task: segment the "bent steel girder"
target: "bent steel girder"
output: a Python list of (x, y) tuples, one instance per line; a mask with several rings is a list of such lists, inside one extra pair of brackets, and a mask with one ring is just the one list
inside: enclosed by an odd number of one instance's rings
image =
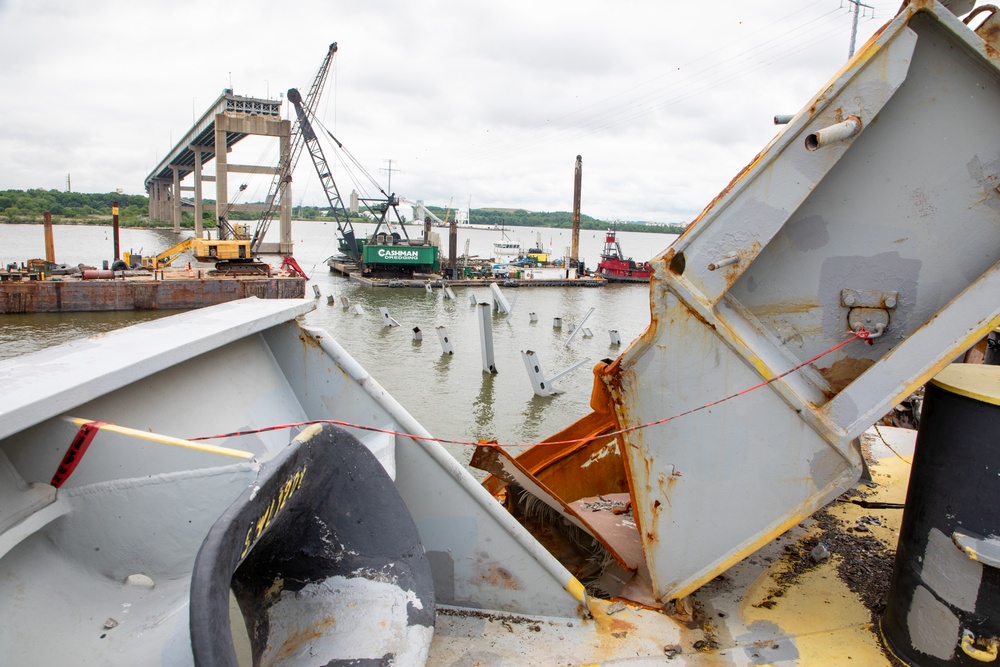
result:
[[(1000, 276), (1000, 126), (995, 121), (1000, 102), (1000, 53), (942, 5), (929, 0), (913, 0), (850, 61), (654, 263), (650, 328), (599, 376), (610, 391), (621, 427), (642, 425), (704, 406), (768, 380), (764, 387), (691, 414), (623, 435), (621, 443), (654, 594), (663, 601), (684, 596), (841, 494), (858, 480), (864, 463), (854, 441), (867, 427), (998, 324)], [(814, 360), (862, 328), (877, 335), (868, 345), (859, 339)]]

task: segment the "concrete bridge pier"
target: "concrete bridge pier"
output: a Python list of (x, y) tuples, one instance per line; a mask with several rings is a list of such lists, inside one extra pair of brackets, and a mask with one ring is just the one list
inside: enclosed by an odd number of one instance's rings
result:
[(181, 212), (181, 205), (182, 203), (180, 181), (180, 170), (176, 167), (172, 167), (172, 184), (171, 191), (172, 197), (171, 218), (173, 225), (173, 230), (176, 234), (180, 232)]
[(149, 197), (149, 217), (153, 220), (167, 221), (170, 218), (171, 180), (160, 178), (156, 178), (146, 185)]
[[(229, 173), (235, 173), (276, 175), (280, 173), (280, 165), (288, 163), (290, 150), (290, 121), (268, 116), (239, 114), (225, 112), (215, 115), (215, 155), (216, 211), (217, 217), (225, 217), (228, 211), (248, 211), (260, 213), (263, 209), (263, 204), (241, 204), (229, 202)], [(242, 165), (229, 163), (226, 147), (227, 137), (235, 134), (277, 137), (279, 141), (279, 158), (277, 166)], [(278, 211), (280, 222), (279, 248), (261, 248), (265, 251), (276, 251), (287, 254), (291, 252), (291, 185), (287, 181), (279, 191), (280, 200)]]
[[(278, 176), (290, 160), (291, 122), (280, 118), (280, 101), (237, 96), (227, 89), (146, 179), (146, 188), (149, 195), (149, 214), (152, 219), (171, 222), (175, 232), (180, 232), (181, 213), (184, 206), (193, 206), (195, 235), (203, 238), (204, 182), (215, 182), (216, 216), (228, 218), (233, 211), (261, 213), (269, 203), (239, 203), (230, 200), (229, 175), (239, 173)], [(276, 166), (230, 164), (228, 155), (233, 146), (247, 135), (274, 137), (279, 140), (279, 160)], [(292, 253), (291, 216), (292, 205), (290, 177), (286, 179), (277, 190), (276, 214), (279, 220), (279, 243), (261, 244), (260, 252), (288, 254)], [(215, 158), (215, 176), (203, 174), (204, 166)], [(188, 174), (193, 174), (193, 185), (181, 185)], [(185, 200), (181, 195), (190, 192), (192, 201)], [(220, 238), (227, 238), (227, 233), (220, 227)]]

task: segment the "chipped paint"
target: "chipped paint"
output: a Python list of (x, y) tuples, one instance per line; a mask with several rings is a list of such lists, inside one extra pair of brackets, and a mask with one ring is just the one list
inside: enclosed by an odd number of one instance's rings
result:
[(521, 590), (522, 584), (517, 576), (503, 565), (491, 560), (487, 560), (482, 556), (483, 560), (477, 560), (474, 567), (474, 581), (481, 582), (485, 582), (497, 587), (510, 590)]
[(405, 665), (425, 664), (433, 634), (433, 628), (409, 623), (407, 610), (414, 596), (413, 592), (389, 583), (365, 579), (336, 576), (321, 582), (313, 582), (296, 591), (284, 590), (268, 612), (268, 635), (277, 641), (269, 645), (261, 657), (261, 664), (310, 663), (310, 656), (322, 656), (325, 662), (360, 660), (384, 660), (386, 656), (392, 656), (391, 663)]
[(610, 442), (598, 451), (590, 454), (589, 458), (585, 462), (581, 464), (580, 468), (586, 468), (605, 458), (617, 450), (617, 443), (613, 442)]
[(828, 381), (830, 389), (827, 397), (831, 398), (840, 392), (858, 377), (875, 364), (875, 360), (864, 358), (856, 358), (846, 357), (836, 361), (832, 366), (818, 368), (819, 372)]

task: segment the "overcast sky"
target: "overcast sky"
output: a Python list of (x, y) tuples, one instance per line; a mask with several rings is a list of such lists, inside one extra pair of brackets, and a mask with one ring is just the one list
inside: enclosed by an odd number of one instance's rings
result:
[[(175, 0), (156, 3), (133, 0), (0, 0), (0, 89), (6, 91), (0, 114), (0, 189), (65, 189), (69, 173), (74, 191), (144, 193), (145, 177), (230, 84), (238, 95), (276, 98), (292, 86), (307, 89), (331, 42), (340, 45), (317, 115), (371, 175), (386, 184), (392, 159), (392, 190), (406, 198), (443, 206), (512, 207), (543, 211), (572, 210), (574, 156), (583, 155), (583, 213), (605, 219), (689, 222), (774, 135), (773, 114), (797, 112), (833, 75), (847, 59), (852, 21), (851, 4), (837, 0), (720, 0), (680, 3), (673, 0), (506, 0), (502, 2), (443, 0), (239, 0)], [(293, 203), (322, 204), (324, 197), (307, 154), (302, 155), (294, 180)], [(858, 23), (858, 47), (895, 14), (900, 1), (870, 1)], [(231, 162), (276, 164), (277, 142), (245, 143)], [(339, 167), (335, 177), (345, 199), (354, 185), (351, 172)], [(249, 186), (244, 201), (262, 199), (269, 181)], [(336, 162), (330, 142), (324, 143), (329, 161)], [(230, 176), (234, 190), (242, 176)]]

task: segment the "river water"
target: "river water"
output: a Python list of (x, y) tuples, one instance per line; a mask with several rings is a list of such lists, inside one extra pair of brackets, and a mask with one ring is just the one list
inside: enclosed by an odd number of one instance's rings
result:
[[(453, 287), (456, 299), (448, 299), (441, 289), (368, 288), (330, 273), (323, 261), (336, 251), (336, 226), (328, 222), (294, 222), (293, 227), (294, 256), (310, 277), (306, 295), (313, 297), (313, 284), (321, 291), (314, 310), (302, 317), (305, 324), (327, 330), (389, 393), (435, 436), (458, 440), (494, 439), (505, 444), (532, 443), (561, 429), (588, 412), (594, 363), (617, 356), (649, 324), (649, 289), (647, 284), (624, 284), (593, 288), (503, 288), (505, 296), (514, 304), (511, 316), (493, 313), (492, 332), (497, 374), (483, 372), (479, 324), (470, 294), (482, 303), (492, 300), (488, 287)], [(51, 345), (171, 314), (162, 312), (113, 312), (0, 316), (0, 358), (11, 357)], [(114, 253), (110, 227), (56, 225), (54, 232), (57, 263), (99, 265)], [(561, 256), (570, 242), (570, 231), (544, 228), (511, 228), (504, 232), (480, 228), (459, 228), (459, 256), (468, 240), (471, 255), (489, 257), (495, 240), (519, 241), (525, 248), (536, 245), (540, 234), (543, 248)], [(44, 256), (44, 235), (42, 225), (0, 225), (0, 262), (6, 264)], [(547, 378), (580, 362), (584, 364), (558, 382), (564, 394), (543, 398), (535, 396), (520, 353), (534, 350)], [(648, 260), (665, 249), (676, 236), (663, 234), (623, 232), (618, 235), (623, 251), (638, 261)], [(158, 253), (179, 240), (171, 230), (121, 230), (120, 249)], [(603, 243), (603, 233), (583, 230), (580, 237), (580, 257), (594, 269)], [(435, 332), (446, 326), (455, 354), (444, 354)], [(384, 327), (378, 308), (385, 307), (400, 326)], [(366, 312), (361, 316), (341, 306), (343, 296)], [(460, 459), (467, 461), (471, 448), (450, 448)], [(613, 345), (609, 330), (616, 330), (623, 344)], [(365, 225), (355, 225), (359, 236), (371, 230)], [(422, 341), (414, 341), (413, 327), (421, 329)], [(583, 327), (570, 341), (572, 326)], [(562, 319), (562, 328), (553, 327), (557, 317)], [(277, 235), (274, 225), (267, 240)], [(327, 305), (332, 294), (336, 304)]]

